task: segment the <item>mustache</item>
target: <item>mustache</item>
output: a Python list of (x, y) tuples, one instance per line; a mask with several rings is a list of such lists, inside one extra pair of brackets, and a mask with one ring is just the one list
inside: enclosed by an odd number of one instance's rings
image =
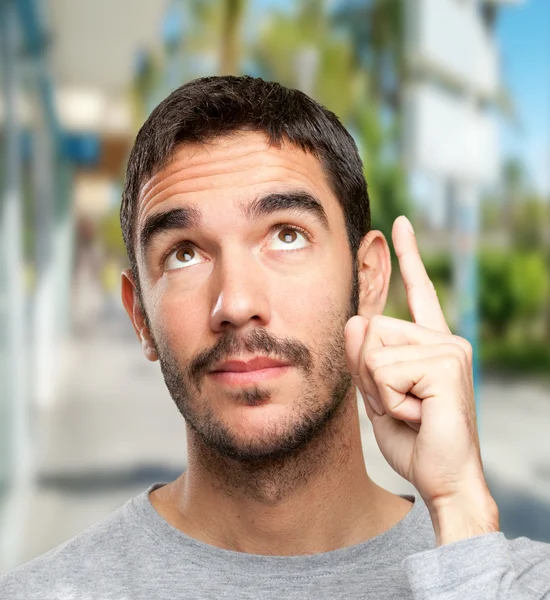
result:
[(261, 328), (254, 328), (243, 334), (238, 334), (234, 331), (228, 331), (223, 334), (213, 347), (198, 354), (191, 362), (188, 371), (191, 379), (198, 385), (202, 377), (213, 368), (215, 364), (233, 355), (245, 352), (252, 353), (260, 353), (271, 358), (287, 361), (294, 366), (301, 368), (309, 374), (313, 368), (313, 362), (312, 353), (307, 346), (296, 340), (289, 338), (280, 339)]

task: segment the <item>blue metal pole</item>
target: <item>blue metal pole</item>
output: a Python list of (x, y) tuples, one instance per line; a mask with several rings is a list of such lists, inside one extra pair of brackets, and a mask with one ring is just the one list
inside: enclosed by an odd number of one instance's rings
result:
[(478, 304), (478, 284), (477, 251), (479, 224), (478, 188), (475, 184), (466, 182), (452, 184), (454, 188), (454, 262), (455, 292), (457, 296), (458, 333), (469, 341), (473, 349), (473, 364), (474, 386), (478, 424), (480, 429), (480, 371), (478, 331), (479, 327)]

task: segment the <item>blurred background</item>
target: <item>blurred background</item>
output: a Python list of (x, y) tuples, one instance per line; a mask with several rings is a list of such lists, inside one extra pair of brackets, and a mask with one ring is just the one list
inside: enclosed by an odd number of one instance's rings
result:
[[(336, 113), (353, 134), (360, 149), (371, 197), (374, 226), (389, 234), (394, 217), (409, 214), (418, 233), (422, 254), (454, 331), (469, 338), (475, 348), (478, 421), (486, 475), (501, 512), (501, 527), (508, 537), (526, 536), (550, 542), (550, 28), (549, 0), (116, 0), (0, 0), (0, 571), (7, 570), (68, 539), (156, 481), (170, 481), (186, 468), (185, 426), (166, 390), (157, 364), (147, 363), (120, 303), (120, 271), (127, 265), (118, 216), (126, 159), (135, 134), (153, 107), (176, 87), (195, 77), (214, 74), (251, 74), (302, 89)], [(382, 459), (361, 405), (366, 466), (374, 481), (398, 494), (412, 491)], [(405, 296), (396, 270), (386, 314), (408, 319)]]

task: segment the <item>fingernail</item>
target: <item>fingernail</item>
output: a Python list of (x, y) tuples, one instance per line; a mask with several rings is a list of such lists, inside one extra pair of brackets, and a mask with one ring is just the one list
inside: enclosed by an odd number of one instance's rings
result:
[(368, 394), (367, 393), (367, 398), (370, 404), (373, 409), (378, 415), (382, 415), (383, 413), (380, 405), (377, 399), (372, 396)]
[(405, 224), (410, 232), (414, 235), (414, 230), (411, 223), (408, 218), (404, 215), (402, 215), (402, 217), (404, 220)]

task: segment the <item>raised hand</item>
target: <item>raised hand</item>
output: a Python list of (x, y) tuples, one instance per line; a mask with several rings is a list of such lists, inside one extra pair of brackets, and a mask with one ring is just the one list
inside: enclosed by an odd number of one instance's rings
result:
[(428, 276), (419, 254), (415, 236), (409, 221), (400, 216), (394, 223), (392, 235), (413, 323), (378, 315), (369, 320), (355, 315), (346, 325), (346, 357), (349, 370), (364, 399), (368, 416), (372, 423), (375, 436), (382, 453), (393, 469), (414, 485), (429, 508), (439, 544), (498, 529), (498, 511), (487, 487), (482, 466), (477, 428), (472, 373), (472, 350), (468, 341), (451, 333), (444, 317), (435, 289)]

